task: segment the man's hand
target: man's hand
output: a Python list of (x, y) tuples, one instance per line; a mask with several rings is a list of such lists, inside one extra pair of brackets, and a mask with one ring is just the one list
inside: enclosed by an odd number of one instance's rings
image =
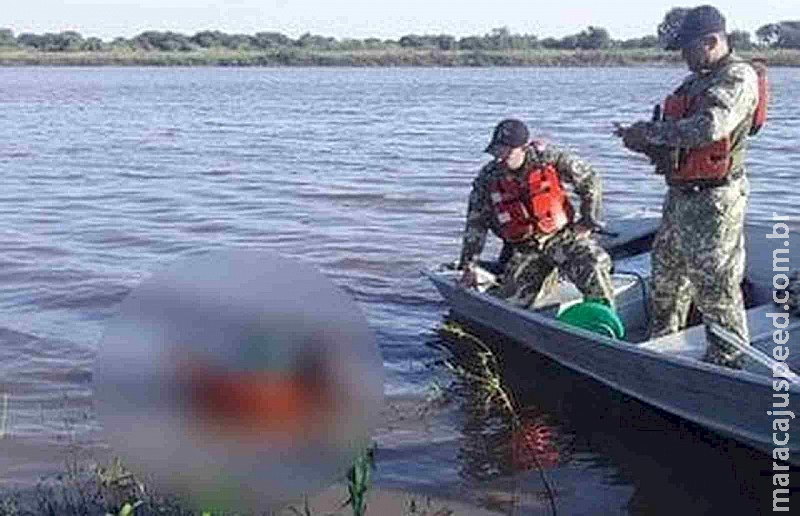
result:
[(592, 227), (584, 225), (580, 223), (576, 223), (573, 227), (575, 234), (578, 238), (585, 238), (590, 236), (592, 232)]
[(585, 217), (580, 219), (573, 225), (573, 229), (577, 237), (581, 238), (590, 236), (592, 232), (596, 231), (600, 231), (604, 229), (604, 225), (591, 219)]
[(626, 126), (616, 123), (613, 134), (623, 139), (623, 145), (630, 150), (639, 153), (645, 153), (649, 150), (650, 146), (646, 139), (646, 135), (649, 127), (649, 122), (637, 122), (630, 126)]

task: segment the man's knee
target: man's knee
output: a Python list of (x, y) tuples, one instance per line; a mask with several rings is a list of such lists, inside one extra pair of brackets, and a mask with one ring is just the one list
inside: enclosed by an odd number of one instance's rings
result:
[(602, 270), (604, 269), (610, 271), (612, 266), (612, 261), (610, 256), (595, 240), (585, 239), (575, 243), (575, 245), (571, 248), (567, 254), (567, 259), (574, 264), (583, 268)]
[(706, 281), (697, 291), (696, 300), (697, 308), (704, 316), (719, 321), (740, 319), (745, 310), (744, 299), (740, 283), (736, 281), (731, 281), (731, 278), (720, 279), (717, 283)]

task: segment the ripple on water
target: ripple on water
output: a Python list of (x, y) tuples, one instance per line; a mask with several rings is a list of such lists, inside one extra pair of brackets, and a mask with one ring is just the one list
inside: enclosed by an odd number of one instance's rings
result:
[[(606, 213), (611, 218), (660, 209), (665, 187), (646, 161), (625, 152), (607, 130), (609, 120), (623, 121), (648, 113), (648, 103), (684, 74), (680, 69), (460, 69), (456, 70), (256, 69), (0, 69), (4, 124), (0, 124), (0, 322), (0, 389), (12, 389), (22, 405), (12, 421), (20, 439), (12, 467), (31, 472), (62, 447), (40, 449), (30, 443), (52, 443), (64, 433), (57, 427), (71, 408), (88, 412), (91, 351), (105, 321), (143, 274), (187, 254), (236, 245), (275, 250), (320, 267), (335, 283), (353, 295), (368, 316), (388, 363), (390, 395), (421, 394), (439, 373), (407, 364), (442, 356), (427, 346), (446, 307), (418, 269), (457, 258), (471, 181), (487, 157), (481, 152), (497, 119), (513, 115), (530, 121), (533, 134), (571, 150), (597, 167), (604, 177)], [(382, 476), (401, 485), (462, 486), (476, 468), (507, 467), (466, 444), (489, 446), (481, 435), (503, 442), (502, 434), (468, 408), (455, 409), (436, 423), (445, 428), (435, 445), (416, 434), (404, 445), (390, 433), (382, 434)], [(775, 91), (770, 123), (753, 143), (749, 156), (752, 181), (750, 218), (767, 221), (773, 211), (800, 220), (800, 195), (796, 188), (800, 149), (795, 143), (800, 101), (800, 70), (776, 69), (770, 72)], [(639, 493), (643, 506), (660, 505), (673, 478), (660, 478), (656, 469), (638, 468), (610, 438), (575, 452), (582, 460), (554, 471), (571, 492), (609, 495), (599, 507), (625, 507), (630, 496), (610, 489), (615, 481), (628, 488), (655, 477), (657, 486)], [(95, 446), (92, 414), (76, 425), (81, 438)], [(591, 423), (581, 427), (579, 438), (597, 437)], [(598, 477), (583, 472), (584, 465), (607, 468)], [(550, 368), (542, 366), (529, 376), (545, 375)], [(0, 470), (10, 464), (0, 450)], [(618, 409), (619, 403), (605, 402), (605, 409)], [(562, 418), (557, 406), (546, 413)], [(643, 474), (625, 477), (629, 468)], [(657, 452), (640, 446), (643, 455)]]

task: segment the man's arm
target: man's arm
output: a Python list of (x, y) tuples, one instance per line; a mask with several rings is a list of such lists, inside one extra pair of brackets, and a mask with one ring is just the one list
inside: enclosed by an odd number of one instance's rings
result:
[(649, 122), (644, 137), (646, 142), (653, 145), (664, 145), (672, 147), (689, 148), (699, 147), (722, 139), (731, 134), (747, 117), (751, 116), (758, 99), (758, 85), (756, 73), (749, 64), (739, 63), (729, 68), (723, 77), (709, 88), (702, 97), (700, 109), (693, 115), (684, 119)]
[(463, 237), (462, 249), (458, 265), (459, 269), (476, 264), (485, 244), (486, 235), (490, 225), (492, 213), (488, 195), (488, 191), (483, 171), (474, 182), (469, 198), (468, 209)]
[(572, 154), (549, 145), (544, 152), (544, 158), (554, 164), (562, 180), (573, 185), (573, 189), (580, 199), (580, 206), (579, 210), (581, 222), (590, 227), (601, 227), (602, 183), (599, 176), (591, 165)]

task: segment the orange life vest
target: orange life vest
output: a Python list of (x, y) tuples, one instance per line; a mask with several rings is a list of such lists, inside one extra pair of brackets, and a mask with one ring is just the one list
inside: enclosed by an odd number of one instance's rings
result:
[[(726, 179), (731, 169), (732, 161), (732, 145), (731, 134), (722, 139), (697, 148), (685, 149), (681, 152), (670, 178), (670, 183), (688, 183), (700, 181), (706, 181), (717, 182)], [(769, 95), (766, 67), (762, 61), (755, 61), (752, 65), (758, 76), (758, 102), (751, 122), (750, 135), (756, 134), (765, 123), (767, 116), (767, 107)], [(665, 99), (663, 112), (665, 120), (676, 120), (692, 116), (698, 108), (697, 102), (699, 97), (691, 97), (686, 95), (672, 94)]]
[(516, 243), (525, 241), (537, 234), (551, 234), (565, 227), (572, 219), (573, 211), (555, 168), (551, 163), (530, 168), (522, 181), (507, 175), (493, 181), (488, 187), (500, 237), (505, 241)]
[(767, 111), (769, 99), (769, 86), (767, 74), (766, 60), (759, 58), (751, 60), (751, 64), (756, 72), (758, 79), (758, 92), (759, 96), (757, 105), (753, 116), (752, 125), (750, 131), (750, 135), (754, 135), (758, 133), (765, 123), (767, 118)]

